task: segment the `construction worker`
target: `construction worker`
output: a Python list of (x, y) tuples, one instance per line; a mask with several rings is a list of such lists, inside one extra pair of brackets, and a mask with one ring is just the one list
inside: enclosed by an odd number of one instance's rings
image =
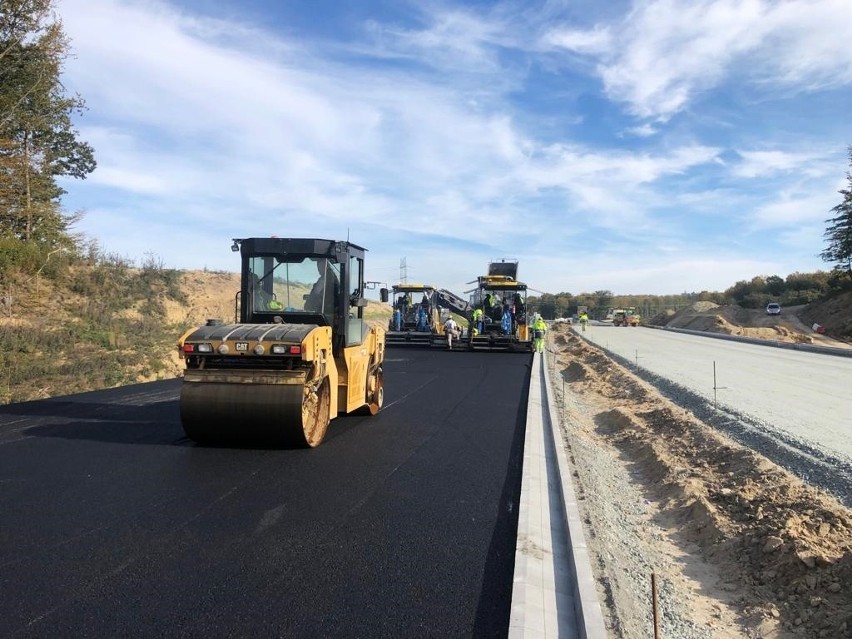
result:
[(426, 309), (423, 305), (418, 305), (417, 312), (416, 326), (416, 330), (420, 332), (425, 332), (429, 330), (428, 321), (428, 317)]
[(251, 275), (252, 282), (251, 287), (252, 295), (254, 299), (254, 311), (275, 310), (282, 310), (285, 306), (276, 300), (273, 294), (263, 288), (260, 279), (256, 273)]
[(581, 327), (582, 331), (586, 331), (586, 329), (589, 319), (588, 315), (586, 311), (583, 311), (580, 315), (579, 320)]
[(314, 284), (304, 303), (304, 309), (309, 312), (325, 314), (329, 318), (333, 317), (336, 300), (339, 290), (339, 279), (334, 269), (327, 258), (316, 258), (315, 263), (319, 278)]
[(483, 300), (484, 314), (488, 316), (493, 320), (494, 319), (492, 313), (493, 310), (496, 305), (495, 298), (492, 292), (487, 292)]
[(536, 352), (542, 353), (544, 348), (544, 340), (547, 329), (547, 326), (542, 317), (537, 314), (532, 326), (534, 338), (534, 347)]
[(483, 322), (483, 311), (480, 307), (473, 310), (472, 322), (478, 334), (482, 334), (484, 329)]
[(444, 329), (447, 339), (448, 349), (452, 350), (453, 339), (460, 337), (461, 329), (455, 321), (450, 315), (444, 324)]
[(512, 317), (511, 308), (508, 301), (504, 300), (503, 309), (503, 313), (501, 319), (501, 329), (503, 334), (508, 335), (513, 334), (513, 324)]

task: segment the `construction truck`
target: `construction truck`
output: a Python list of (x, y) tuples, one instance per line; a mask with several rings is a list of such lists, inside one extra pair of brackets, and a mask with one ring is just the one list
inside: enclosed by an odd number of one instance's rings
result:
[(628, 307), (626, 310), (626, 320), (628, 326), (639, 326), (642, 318), (635, 307)]
[(386, 335), (386, 346), (432, 346), (433, 336), (443, 334), (443, 324), (439, 309), (437, 288), (428, 284), (402, 283), (393, 286), (391, 290), (380, 289), (381, 300), (386, 303), (390, 301), (393, 309)]
[(468, 292), (472, 294), (470, 304), (472, 313), (467, 343), (469, 350), (496, 351), (530, 352), (532, 348), (531, 322), (527, 315), (527, 285), (517, 280), (518, 261), (503, 259), (489, 263), (488, 274), (477, 278), (477, 287)]
[(364, 267), (365, 249), (347, 241), (271, 238), (234, 239), (232, 250), (241, 254), (241, 285), (235, 297), (234, 323), (212, 318), (205, 325), (188, 330), (179, 340), (178, 347), (185, 363), (180, 399), (180, 418), (187, 437), (199, 443), (225, 443), (312, 447), (320, 445), (332, 420), (340, 414), (358, 411), (374, 416), (383, 404), (384, 328), (369, 326), (362, 316), (368, 300), (364, 297)]
[(634, 307), (628, 307), (626, 308), (619, 308), (613, 309), (613, 316), (612, 321), (614, 326), (639, 326), (641, 318)]

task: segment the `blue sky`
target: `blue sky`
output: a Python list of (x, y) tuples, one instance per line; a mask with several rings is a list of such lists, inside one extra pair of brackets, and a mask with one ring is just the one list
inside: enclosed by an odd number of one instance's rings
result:
[(56, 8), (74, 52), (62, 78), (68, 91), (81, 94), (89, 109), (74, 123), (96, 152), (98, 168), (87, 180), (64, 181), (66, 210), (86, 213), (76, 228), (109, 252), (140, 263), (152, 258), (171, 268), (237, 271), (230, 238), (255, 236), (346, 238), (369, 249), (367, 273), (369, 280), (425, 282), (463, 293), (493, 258), (518, 259), (520, 279), (537, 291), (578, 293), (606, 289), (618, 294), (662, 294), (726, 289), (740, 279), (830, 269), (817, 255), (825, 248), (825, 223), (845, 186), (852, 127), (852, 10), (849, 0), (606, 0), (432, 2), (427, 0), (57, 0)]

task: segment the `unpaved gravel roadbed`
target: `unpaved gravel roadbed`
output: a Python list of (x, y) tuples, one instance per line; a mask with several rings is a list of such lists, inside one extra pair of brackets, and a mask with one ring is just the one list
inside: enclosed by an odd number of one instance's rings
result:
[(549, 364), (562, 418), (565, 443), (573, 468), (589, 546), (611, 638), (652, 637), (651, 572), (657, 574), (661, 637), (684, 639), (723, 638), (852, 637), (852, 512), (832, 495), (806, 483), (757, 452), (734, 441), (671, 400), (600, 349), (578, 338), (568, 327), (556, 326), (549, 336)]

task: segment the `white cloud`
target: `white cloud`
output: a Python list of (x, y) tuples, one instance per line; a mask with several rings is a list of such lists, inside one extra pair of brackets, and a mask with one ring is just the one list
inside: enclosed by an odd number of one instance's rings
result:
[(404, 57), (446, 71), (469, 73), (498, 73), (502, 70), (495, 46), (500, 44), (501, 40), (509, 38), (503, 24), (498, 20), (482, 16), (473, 11), (452, 7), (442, 7), (417, 3), (417, 10), (426, 24), (423, 28), (416, 29), (382, 25), (374, 22), (370, 26), (376, 48), (374, 52), (389, 57)]
[(762, 64), (758, 69), (758, 76), (767, 82), (776, 82), (803, 90), (818, 90), (828, 87), (852, 84), (852, 50), (849, 45), (852, 35), (852, 13), (848, 0), (810, 0), (793, 2), (766, 3), (765, 17), (767, 32), (767, 45), (762, 52)]
[(742, 150), (738, 152), (743, 161), (732, 168), (732, 175), (744, 178), (755, 178), (787, 173), (791, 173), (812, 178), (822, 178), (835, 174), (838, 165), (838, 156), (834, 149), (827, 151), (821, 149), (790, 152), (777, 150), (756, 150), (752, 151)]
[(832, 198), (832, 194), (824, 189), (814, 189), (813, 192), (803, 194), (782, 192), (777, 199), (755, 209), (751, 217), (751, 222), (755, 229), (765, 229), (778, 227), (782, 228), (801, 225), (804, 221), (824, 230), (824, 222), (830, 215), (830, 210), (838, 202), (837, 198)]
[(550, 30), (542, 37), (541, 42), (545, 49), (563, 49), (577, 53), (591, 55), (602, 55), (611, 52), (614, 44), (610, 30), (605, 27), (597, 27), (590, 31), (563, 29), (556, 29)]
[(640, 137), (650, 137), (657, 134), (659, 132), (659, 128), (647, 123), (637, 126), (626, 129), (626, 133)]
[(616, 48), (603, 46), (600, 26), (584, 33), (573, 30), (552, 34), (548, 40), (575, 52), (584, 52), (598, 57), (600, 75), (608, 94), (614, 99), (627, 103), (631, 112), (638, 117), (666, 120), (686, 107), (697, 94), (718, 86), (729, 78), (749, 81), (786, 90), (808, 91), (830, 86), (848, 85), (852, 80), (852, 51), (848, 45), (852, 36), (852, 21), (843, 19), (849, 12), (848, 0), (818, 0), (779, 2), (760, 0), (704, 0), (687, 4), (676, 0), (654, 0), (635, 4), (636, 8), (606, 37), (619, 44)]

